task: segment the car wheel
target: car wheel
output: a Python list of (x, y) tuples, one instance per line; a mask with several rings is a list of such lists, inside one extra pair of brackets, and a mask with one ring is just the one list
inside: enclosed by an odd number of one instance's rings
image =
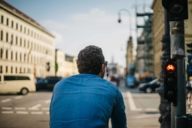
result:
[(21, 95), (25, 95), (28, 94), (29, 90), (26, 88), (22, 88), (20, 92)]
[(146, 91), (146, 93), (151, 93), (152, 91), (152, 89), (151, 88), (147, 88)]

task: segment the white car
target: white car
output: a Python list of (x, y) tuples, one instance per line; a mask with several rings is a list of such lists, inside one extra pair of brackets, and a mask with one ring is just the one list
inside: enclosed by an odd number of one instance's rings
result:
[(25, 95), (29, 92), (33, 92), (36, 91), (35, 81), (33, 76), (32, 75), (22, 74), (14, 74), (16, 75), (10, 74), (0, 74), (0, 93), (16, 93), (20, 94)]

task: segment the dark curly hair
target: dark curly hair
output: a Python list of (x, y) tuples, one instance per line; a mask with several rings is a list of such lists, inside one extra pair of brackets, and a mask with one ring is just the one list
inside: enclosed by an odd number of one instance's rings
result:
[(96, 46), (92, 45), (88, 46), (81, 50), (78, 55), (77, 61), (77, 65), (79, 73), (92, 74), (98, 75), (101, 69), (102, 64), (104, 64), (105, 60), (104, 56), (102, 52), (102, 49)]

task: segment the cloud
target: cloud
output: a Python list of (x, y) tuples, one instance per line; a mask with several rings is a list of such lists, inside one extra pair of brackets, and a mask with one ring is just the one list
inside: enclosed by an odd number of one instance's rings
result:
[[(84, 13), (80, 13), (71, 15), (69, 18), (62, 21), (48, 20), (50, 21), (43, 21), (43, 23), (52, 33), (56, 35), (56, 47), (61, 49), (66, 52), (70, 54), (77, 55), (80, 49), (84, 48), (86, 46), (91, 44), (99, 46), (102, 48), (107, 60), (110, 61), (113, 56), (114, 60), (114, 61), (120, 63), (121, 65), (125, 65), (125, 55), (126, 43), (130, 34), (129, 29), (129, 22), (125, 22), (128, 18), (126, 16), (122, 21), (126, 20), (121, 24), (117, 24), (117, 14), (111, 14), (105, 11), (98, 8), (94, 8), (89, 11), (90, 12)], [(131, 17), (131, 21), (135, 21), (133, 17)]]

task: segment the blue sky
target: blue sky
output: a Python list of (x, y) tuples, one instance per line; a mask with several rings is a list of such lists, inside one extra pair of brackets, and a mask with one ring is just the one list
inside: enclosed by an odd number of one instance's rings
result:
[[(130, 34), (135, 37), (135, 10), (136, 0), (6, 0), (15, 7), (34, 19), (49, 30), (56, 38), (55, 42), (55, 46), (66, 53), (77, 56), (79, 50), (83, 48), (88, 45), (96, 45), (102, 48), (106, 59), (109, 63), (112, 59), (116, 62), (125, 67), (125, 55), (126, 43)], [(141, 11), (145, 11), (150, 8), (153, 0), (137, 0), (138, 9)], [(123, 22), (120, 24), (117, 23), (118, 15), (119, 10), (123, 8), (129, 10), (131, 16), (126, 12), (121, 12), (121, 17)], [(131, 25), (131, 32), (128, 30)], [(131, 21), (131, 24), (128, 22)], [(136, 43), (134, 46), (136, 47)]]

